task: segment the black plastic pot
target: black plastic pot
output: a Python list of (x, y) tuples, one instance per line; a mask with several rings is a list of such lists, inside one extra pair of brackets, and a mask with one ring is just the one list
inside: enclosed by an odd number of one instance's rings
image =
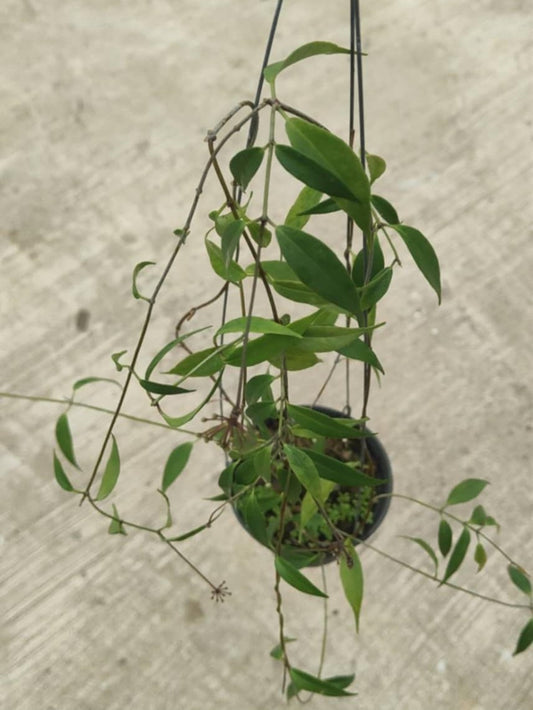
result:
[[(390, 495), (393, 489), (393, 479), (391, 465), (385, 449), (379, 439), (369, 432), (370, 436), (365, 440), (367, 448), (375, 465), (375, 476), (383, 482), (374, 488), (377, 495), (386, 494), (386, 497), (379, 498), (372, 510), (372, 522), (365, 525), (357, 538), (352, 544), (357, 545), (362, 540), (368, 539), (382, 523), (390, 506)], [(309, 559), (310, 555), (307, 550), (284, 544), (282, 554), (298, 566), (315, 566), (333, 561), (335, 557), (327, 552), (321, 553), (313, 559)], [(346, 414), (330, 408), (316, 405), (310, 408), (334, 418), (348, 418)], [(255, 538), (245, 524), (240, 511), (234, 506), (234, 512), (237, 518), (246, 531)], [(356, 446), (361, 440), (352, 440)], [(259, 540), (260, 544), (264, 544)]]

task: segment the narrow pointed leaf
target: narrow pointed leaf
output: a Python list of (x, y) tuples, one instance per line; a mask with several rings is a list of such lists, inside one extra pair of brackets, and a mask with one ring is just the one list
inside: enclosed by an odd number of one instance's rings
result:
[(258, 170), (262, 162), (264, 154), (264, 149), (260, 147), (252, 147), (243, 150), (236, 154), (230, 161), (230, 170), (238, 185), (246, 190), (251, 180)]
[(225, 268), (228, 269), (239, 244), (240, 238), (244, 230), (245, 226), (244, 220), (240, 219), (231, 222), (226, 228), (221, 236), (221, 249)]
[(207, 523), (190, 530), (183, 534), (172, 538), (168, 538), (169, 541), (174, 542), (180, 542), (197, 535), (207, 528), (209, 527)]
[(478, 566), (477, 572), (480, 572), (484, 567), (486, 563), (487, 559), (487, 555), (484, 547), (481, 543), (477, 543), (474, 555), (474, 559)]
[(72, 465), (79, 469), (74, 452), (72, 437), (68, 418), (66, 413), (63, 413), (58, 419), (56, 423), (55, 434), (57, 443), (62, 454)]
[(114, 518), (112, 519), (108, 529), (108, 534), (120, 534), (125, 535), (127, 534), (123, 524), (119, 517), (118, 511), (115, 505), (113, 503), (113, 512)]
[(428, 554), (432, 561), (434, 565), (435, 569), (435, 577), (438, 573), (438, 560), (436, 555), (432, 547), (424, 539), (416, 537), (406, 536), (401, 536), (414, 542), (418, 545)]
[(517, 566), (509, 563), (508, 568), (508, 573), (513, 584), (522, 592), (527, 595), (531, 595), (532, 589), (530, 580), (526, 574)]
[(358, 294), (355, 285), (341, 262), (332, 250), (315, 237), (304, 232), (280, 225), (276, 230), (276, 235), (283, 255), (290, 267), (302, 282), (320, 296), (348, 311), (355, 314), (360, 313), (361, 309)]
[(116, 369), (120, 372), (123, 368), (128, 368), (129, 366), (120, 363), (120, 359), (123, 355), (127, 353), (127, 350), (122, 350), (122, 351), (112, 354), (111, 357), (115, 365)]
[(484, 489), (488, 484), (488, 480), (471, 478), (470, 479), (466, 479), (453, 488), (448, 497), (446, 502), (446, 506), (459, 504), (467, 502), (477, 497)]
[(393, 270), (392, 267), (385, 267), (382, 271), (375, 276), (368, 284), (361, 289), (360, 294), (360, 299), (361, 307), (365, 310), (371, 310), (387, 292), (390, 286), (393, 274)]
[(164, 493), (170, 486), (182, 472), (186, 466), (192, 450), (193, 444), (190, 442), (186, 442), (176, 447), (171, 453), (168, 458), (164, 469), (161, 488)]
[(370, 175), (370, 182), (371, 184), (381, 176), (386, 170), (386, 163), (384, 159), (379, 156), (366, 153), (366, 160), (368, 167)]
[(362, 340), (356, 339), (349, 345), (338, 349), (338, 352), (345, 357), (356, 360), (366, 362), (384, 374), (384, 370), (374, 351)]
[(174, 428), (179, 428), (193, 419), (211, 399), (213, 395), (219, 386), (221, 378), (221, 373), (217, 378), (210, 391), (203, 401), (198, 406), (188, 413), (179, 417), (171, 417), (161, 410), (161, 414), (168, 425)]
[(103, 500), (112, 492), (116, 485), (120, 472), (120, 458), (117, 444), (114, 435), (112, 435), (112, 445), (110, 454), (103, 474), (98, 493), (96, 497), (97, 500)]
[(120, 387), (122, 386), (119, 382), (110, 378), (96, 377), (88, 377), (77, 380), (73, 385), (73, 390), (76, 391), (85, 386), (89, 384), (103, 382), (109, 382), (114, 384)]
[(371, 198), (372, 204), (384, 221), (390, 225), (399, 224), (400, 220), (396, 210), (391, 203), (382, 197), (374, 194)]
[(265, 517), (261, 510), (254, 491), (253, 489), (248, 497), (247, 497), (243, 507), (243, 513), (246, 526), (253, 537), (264, 545), (268, 545), (268, 537)]
[(391, 226), (400, 236), (403, 240), (420, 271), (437, 294), (439, 305), (441, 301), (441, 289), (440, 268), (437, 256), (432, 246), (426, 237), (418, 230), (409, 226), (396, 224)]
[(285, 225), (296, 229), (301, 229), (305, 226), (309, 219), (310, 214), (308, 210), (313, 209), (320, 201), (322, 194), (321, 192), (307, 186), (304, 186), (300, 192), (296, 200), (288, 212), (284, 222)]
[(334, 683), (319, 679), (319, 678), (296, 668), (290, 668), (289, 673), (292, 682), (298, 691), (303, 690), (318, 694), (327, 696), (340, 697), (353, 696), (357, 694), (348, 692)]
[[(385, 268), (384, 256), (378, 239), (375, 237), (373, 241), (372, 260), (370, 275), (370, 279), (372, 279)], [(357, 287), (363, 287), (365, 280), (365, 258), (363, 250), (360, 250), (354, 260), (351, 277)]]
[(298, 448), (289, 444), (285, 444), (283, 448), (292, 471), (296, 476), (298, 480), (310, 493), (315, 499), (322, 502), (322, 489), (319, 475), (315, 465), (310, 457), (305, 452)]
[(174, 339), (167, 344), (153, 357), (148, 366), (145, 373), (145, 380), (149, 380), (151, 375), (156, 367), (168, 353), (172, 351), (175, 347), (197, 333), (207, 330), (211, 326), (205, 326), (207, 327), (200, 328), (180, 336), (178, 338)]
[(446, 519), (441, 519), (439, 524), (438, 535), (438, 541), (439, 549), (444, 558), (447, 556), (452, 546), (453, 536), (452, 528), (449, 524)]
[(291, 586), (302, 592), (310, 595), (325, 598), (329, 596), (326, 594), (317, 587), (295, 567), (285, 559), (277, 556), (275, 558), (275, 567), (281, 578)]
[(195, 390), (188, 389), (173, 385), (141, 379), (140, 378), (139, 383), (141, 387), (150, 393), (167, 396), (178, 395), (180, 394), (194, 392)]
[(356, 200), (354, 193), (332, 172), (327, 168), (294, 148), (290, 146), (282, 145), (277, 145), (275, 149), (275, 154), (278, 161), (286, 171), (309, 187), (320, 192), (336, 197), (343, 198), (349, 200)]
[(350, 540), (346, 540), (344, 545), (346, 554), (342, 555), (340, 561), (340, 576), (345, 595), (353, 611), (355, 620), (356, 632), (359, 633), (359, 622), (364, 590), (363, 571), (359, 557), (353, 545)]
[(217, 335), (228, 333), (243, 333), (248, 328), (251, 333), (275, 334), (292, 336), (298, 338), (302, 336), (288, 327), (269, 319), (257, 316), (253, 316), (250, 318), (245, 316), (237, 318), (227, 322), (217, 331)]
[(513, 655), (516, 655), (523, 652), (532, 644), (533, 640), (533, 618), (531, 618), (524, 627), (521, 632)]
[(59, 486), (64, 490), (70, 492), (75, 491), (67, 476), (64, 470), (62, 465), (57, 456), (54, 450), (53, 456), (53, 460), (54, 472), (56, 480)]
[(361, 432), (357, 427), (357, 421), (346, 418), (342, 418), (336, 419), (324, 413), (314, 410), (309, 407), (303, 407), (295, 405), (288, 405), (287, 411), (290, 417), (298, 424), (307, 429), (323, 436), (328, 436), (334, 438), (361, 438)]
[(307, 453), (314, 463), (319, 473), (320, 478), (335, 482), (340, 485), (351, 486), (376, 486), (381, 484), (382, 480), (371, 477), (352, 467), (334, 458), (310, 449)]
[(450, 578), (459, 568), (465, 558), (470, 542), (471, 537), (468, 528), (464, 527), (462, 532), (456, 544), (451, 553), (445, 573), (441, 583), (442, 584)]
[(350, 54), (350, 49), (341, 47), (333, 43), (324, 41), (314, 41), (306, 44), (299, 47), (288, 55), (284, 60), (268, 65), (263, 72), (265, 80), (269, 83), (274, 82), (279, 73), (288, 67), (307, 58), (318, 55), (341, 54)]
[(222, 357), (222, 353), (225, 347), (212, 347), (191, 354), (187, 356), (173, 367), (165, 374), (174, 374), (191, 377), (202, 377), (209, 376), (218, 372), (224, 367), (225, 363)]
[(139, 291), (137, 285), (137, 278), (140, 272), (145, 268), (150, 265), (155, 265), (155, 262), (149, 261), (144, 261), (137, 264), (133, 270), (132, 283), (132, 293), (135, 299), (141, 299), (149, 302), (150, 299), (142, 295)]
[[(316, 214), (327, 214), (335, 212), (342, 210), (334, 198), (328, 198), (312, 207), (310, 207), (301, 213), (302, 215), (306, 216), (310, 216)], [(297, 226), (295, 225), (287, 225), (290, 226)]]

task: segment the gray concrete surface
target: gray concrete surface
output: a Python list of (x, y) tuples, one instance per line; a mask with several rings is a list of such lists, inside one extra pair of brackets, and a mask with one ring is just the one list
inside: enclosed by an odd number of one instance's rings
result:
[[(439, 504), (452, 484), (470, 475), (491, 479), (484, 504), (502, 522), (501, 542), (508, 552), (532, 567), (531, 481), (533, 380), (532, 327), (531, 17), (525, 0), (388, 1), (363, 4), (369, 150), (386, 156), (390, 169), (381, 189), (401, 210), (402, 217), (431, 236), (441, 258), (445, 298), (441, 308), (409, 264), (400, 272), (382, 313), (391, 326), (381, 334), (378, 349), (387, 374), (373, 395), (372, 422), (391, 454), (398, 490)], [(144, 308), (129, 297), (131, 266), (144, 258), (162, 263), (172, 241), (171, 230), (181, 224), (205, 156), (204, 134), (235, 101), (251, 95), (274, 2), (132, 0), (128, 2), (4, 0), (0, 9), (1, 275), (2, 341), (0, 347), (3, 390), (50, 397), (67, 396), (75, 378), (96, 374), (113, 376), (109, 353), (132, 347)], [(212, 604), (203, 585), (157, 543), (138, 533), (119, 539), (106, 535), (106, 523), (58, 489), (50, 476), (53, 428), (60, 406), (0, 399), (2, 502), (2, 656), (7, 669), (1, 685), (5, 710), (213, 710), (282, 708), (277, 666), (267, 655), (276, 638), (270, 557), (246, 536), (229, 514), (195, 546), (183, 545), (208, 575), (229, 581), (233, 595), (224, 606)], [(329, 668), (357, 671), (358, 699), (312, 701), (308, 706), (392, 710), (528, 710), (532, 701), (531, 655), (510, 659), (515, 638), (525, 619), (520, 613), (441, 589), (365, 551), (366, 597), (361, 633), (358, 639), (331, 570)], [(119, 492), (121, 511), (143, 521), (160, 512), (158, 500), (148, 495), (175, 440), (146, 427), (120, 424), (124, 472)], [(346, 76), (334, 72), (343, 62), (333, 59), (287, 75), (279, 89), (334, 129), (344, 128)], [(273, 56), (282, 57), (296, 45), (317, 38), (347, 43), (347, 3), (287, 0)], [(151, 335), (155, 347), (170, 338), (176, 318), (214, 285), (203, 274), (202, 218), (163, 296)], [(194, 499), (179, 515), (180, 530), (205, 518), (221, 457), (202, 445), (175, 495)], [(410, 551), (398, 534), (434, 536), (435, 519), (397, 500), (375, 543), (404, 557)], [(314, 599), (305, 603), (287, 594), (288, 609), (300, 606), (308, 615), (288, 632), (309, 642), (295, 647), (296, 661), (312, 671), (319, 650), (321, 613)], [(102, 435), (103, 417), (77, 409), (71, 418), (83, 465), (89, 467)], [(491, 554), (486, 575), (475, 579), (471, 565), (459, 579), (491, 595), (518, 601), (496, 556)], [(112, 404), (116, 394), (102, 387), (86, 392), (86, 402)], [(343, 401), (342, 381), (331, 387), (324, 403)], [(130, 399), (127, 410), (139, 413), (141, 400)]]

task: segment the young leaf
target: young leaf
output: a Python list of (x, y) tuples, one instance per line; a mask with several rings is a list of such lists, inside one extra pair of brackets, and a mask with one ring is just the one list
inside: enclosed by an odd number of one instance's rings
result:
[(432, 561), (434, 565), (435, 569), (435, 577), (438, 573), (438, 560), (436, 555), (433, 549), (424, 539), (416, 537), (406, 536), (401, 536), (414, 542), (418, 545), (428, 554)]
[(322, 502), (322, 491), (319, 474), (313, 462), (305, 452), (298, 448), (288, 444), (284, 444), (284, 450), (291, 469), (300, 483), (305, 487), (315, 499)]
[(331, 170), (312, 159), (291, 146), (281, 145), (276, 145), (275, 152), (278, 161), (286, 171), (309, 187), (315, 190), (332, 196), (349, 200), (355, 200), (357, 199), (349, 187), (342, 182)]
[(161, 415), (169, 426), (175, 428), (181, 427), (193, 419), (211, 399), (214, 393), (218, 389), (221, 378), (221, 373), (217, 378), (208, 394), (202, 402), (194, 409), (190, 412), (180, 417), (171, 417), (161, 410)]
[(262, 162), (264, 154), (264, 149), (260, 147), (251, 147), (238, 152), (231, 160), (229, 166), (236, 183), (241, 186), (243, 190), (246, 190), (251, 180), (258, 170)]
[(144, 300), (148, 302), (151, 300), (143, 295), (142, 296), (137, 287), (137, 278), (141, 270), (150, 265), (155, 265), (155, 262), (149, 261), (144, 261), (137, 264), (133, 270), (132, 281), (132, 293), (135, 298)]
[(232, 320), (227, 322), (217, 331), (217, 335), (228, 333), (243, 333), (249, 326), (249, 332), (254, 333), (288, 335), (299, 339), (301, 335), (288, 327), (269, 319), (257, 316), (248, 317), (244, 316)]
[(53, 460), (54, 472), (56, 480), (60, 487), (66, 491), (70, 492), (75, 491), (67, 476), (64, 470), (62, 465), (54, 450), (53, 456)]
[(453, 488), (448, 497), (446, 502), (446, 506), (454, 505), (467, 502), (477, 497), (488, 484), (488, 480), (471, 478), (470, 479), (466, 479)]
[[(247, 224), (248, 231), (253, 240), (260, 246), (266, 248), (270, 243), (272, 238), (272, 234), (270, 230), (266, 228), (264, 224), (263, 225), (259, 219), (254, 221), (248, 221)], [(255, 263), (253, 266), (255, 267)]]
[(486, 551), (482, 544), (478, 542), (476, 546), (474, 555), (474, 559), (478, 566), (477, 572), (480, 572), (484, 567), (486, 563), (487, 559)]
[(246, 274), (240, 265), (234, 261), (230, 261), (229, 265), (226, 266), (224, 257), (221, 248), (206, 238), (205, 243), (212, 269), (220, 277), (225, 280), (236, 284), (245, 278)]
[(529, 619), (529, 620), (521, 631), (513, 656), (523, 652), (530, 646), (533, 641), (533, 617)]
[(119, 362), (121, 357), (125, 354), (127, 353), (127, 349), (122, 351), (118, 352), (111, 355), (111, 357), (114, 363), (116, 368), (119, 372), (123, 369), (129, 367), (125, 365), (124, 365)]
[(340, 576), (345, 595), (353, 611), (355, 620), (356, 632), (359, 633), (359, 620), (363, 597), (363, 571), (359, 557), (353, 545), (350, 540), (346, 540), (344, 544), (345, 554), (342, 555), (340, 561)]
[(464, 559), (470, 543), (470, 532), (465, 526), (452, 552), (443, 578), (441, 582), (441, 586), (445, 582), (458, 570)]
[(190, 530), (184, 534), (174, 537), (168, 539), (169, 541), (174, 542), (180, 542), (192, 537), (198, 534), (204, 530), (209, 527), (207, 523), (200, 526)]
[(313, 208), (320, 202), (322, 193), (306, 185), (301, 190), (296, 200), (290, 209), (284, 221), (285, 226), (291, 227), (297, 229), (302, 229), (308, 221), (310, 214), (306, 211)]
[(361, 308), (356, 287), (343, 265), (334, 252), (317, 238), (302, 231), (279, 225), (276, 229), (276, 235), (283, 255), (290, 267), (302, 282), (320, 296), (354, 314), (360, 313)]
[[(270, 652), (271, 657), (277, 660), (281, 660), (283, 657), (283, 653), (282, 649), (281, 644), (277, 644)], [(284, 643), (286, 644), (292, 642), (294, 642), (298, 639), (290, 637), (284, 637)]]
[(221, 249), (225, 268), (228, 269), (239, 244), (240, 238), (245, 228), (245, 224), (244, 220), (240, 219), (238, 220), (232, 220), (228, 226), (223, 231), (221, 238)]
[(327, 696), (343, 697), (356, 695), (356, 693), (348, 692), (334, 682), (320, 679), (310, 674), (295, 668), (290, 668), (289, 673), (291, 680), (297, 691), (303, 690)]
[(439, 523), (438, 534), (438, 543), (439, 549), (443, 557), (447, 556), (452, 546), (453, 536), (452, 528), (447, 521), (443, 518)]
[(72, 437), (67, 415), (65, 412), (58, 419), (56, 423), (55, 434), (57, 443), (61, 452), (72, 465), (79, 469), (79, 466), (76, 460), (73, 447)]
[(517, 566), (509, 563), (508, 568), (508, 573), (513, 584), (522, 592), (527, 595), (531, 595), (532, 591), (531, 583), (529, 577)]
[(194, 392), (195, 390), (186, 389), (178, 386), (141, 379), (139, 381), (140, 386), (147, 391), (152, 393), (166, 396), (169, 395), (176, 395), (186, 393)]
[(118, 511), (115, 505), (113, 503), (113, 513), (114, 517), (111, 522), (108, 529), (108, 534), (120, 534), (125, 535), (127, 534), (123, 524), (119, 517)]
[(102, 478), (96, 500), (103, 500), (112, 492), (118, 480), (120, 472), (120, 460), (118, 448), (114, 435), (112, 435), (112, 447)]
[(396, 224), (391, 226), (400, 236), (403, 240), (420, 271), (437, 294), (439, 305), (441, 301), (441, 287), (439, 262), (436, 254), (432, 246), (425, 236), (418, 230), (410, 226)]
[(370, 175), (370, 182), (371, 184), (381, 176), (386, 170), (386, 163), (384, 159), (379, 156), (366, 153), (366, 160), (368, 167)]
[(164, 469), (161, 488), (163, 492), (166, 492), (169, 487), (177, 478), (181, 474), (188, 462), (193, 445), (191, 442), (186, 442), (176, 447), (171, 453), (168, 458)]
[(100, 382), (109, 382), (121, 387), (121, 384), (117, 381), (110, 378), (98, 377), (87, 377), (77, 380), (73, 385), (73, 391), (76, 391), (81, 388), (89, 384)]
[(263, 72), (265, 80), (269, 83), (272, 84), (280, 72), (289, 66), (309, 57), (318, 55), (337, 54), (350, 54), (350, 49), (344, 48), (330, 42), (320, 41), (313, 41), (299, 47), (288, 55), (284, 60), (274, 63), (266, 67)]
[(400, 220), (396, 211), (392, 204), (382, 197), (377, 195), (372, 195), (371, 200), (372, 204), (384, 221), (390, 225), (399, 224)]
[(482, 505), (477, 505), (474, 509), (471, 515), (470, 521), (469, 522), (475, 525), (483, 526), (487, 524), (487, 515)]
[(287, 410), (290, 417), (297, 423), (303, 427), (317, 434), (334, 438), (361, 438), (362, 434), (360, 430), (356, 428), (357, 421), (346, 418), (335, 419), (326, 414), (314, 410), (308, 407), (303, 407), (289, 404)]
[(275, 568), (282, 579), (290, 585), (302, 592), (307, 594), (324, 598), (329, 596), (323, 592), (318, 588), (294, 566), (282, 557), (276, 556), (275, 559)]

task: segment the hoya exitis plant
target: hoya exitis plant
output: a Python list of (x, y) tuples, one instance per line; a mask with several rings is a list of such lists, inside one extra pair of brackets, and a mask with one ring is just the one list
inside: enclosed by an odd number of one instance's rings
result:
[[(56, 422), (55, 479), (64, 490), (78, 495), (109, 521), (109, 533), (122, 534), (139, 529), (159, 539), (205, 581), (214, 599), (222, 601), (230, 593), (226, 581), (212, 581), (181, 549), (182, 542), (213, 526), (224, 510), (233, 508), (239, 521), (258, 542), (270, 549), (279, 629), (272, 655), (283, 664), (283, 684), (289, 698), (305, 690), (333, 697), (352, 694), (353, 669), (340, 668), (337, 676), (323, 678), (322, 666), (313, 674), (292, 664), (290, 654), (295, 622), (283, 614), (283, 595), (287, 586), (324, 600), (328, 593), (303, 568), (332, 562), (358, 630), (364, 594), (364, 573), (358, 549), (366, 548), (419, 572), (438, 586), (445, 585), (528, 612), (529, 618), (516, 643), (515, 654), (531, 645), (533, 630), (530, 576), (493, 541), (487, 530), (497, 530), (496, 520), (478, 503), (467, 518), (454, 515), (455, 505), (473, 502), (487, 485), (484, 479), (466, 479), (444, 494), (442, 504), (433, 505), (392, 492), (392, 474), (386, 453), (369, 426), (368, 408), (371, 377), (384, 373), (375, 345), (381, 325), (377, 306), (390, 289), (394, 273), (404, 258), (411, 258), (440, 303), (441, 289), (439, 263), (432, 245), (419, 229), (402, 222), (394, 206), (375, 188), (387, 165), (383, 159), (366, 151), (362, 134), (357, 152), (353, 125), (347, 141), (287, 102), (276, 89), (280, 73), (314, 55), (349, 55), (351, 76), (360, 53), (329, 42), (311, 42), (264, 69), (269, 98), (240, 102), (207, 135), (209, 155), (186, 220), (176, 231), (172, 252), (151, 295), (145, 295), (141, 283), (145, 269), (154, 267), (152, 260), (139, 263), (133, 270), (132, 295), (147, 307), (135, 348), (112, 355), (117, 370), (122, 373), (121, 392), (95, 461), (82, 484), (67, 411)], [(150, 527), (122, 517), (115, 490), (122, 466), (115, 426), (131, 386), (144, 390), (149, 411), (159, 413), (160, 422), (145, 418), (145, 424), (168, 429), (168, 461), (153, 483), (166, 507), (163, 518)], [(207, 177), (214, 175), (220, 187), (218, 203), (204, 209), (213, 224), (205, 237), (205, 270), (211, 270), (220, 282), (216, 291), (183, 315), (167, 343), (153, 343), (147, 335), (158, 295), (187, 240), (198, 239), (193, 223)], [(224, 452), (210, 515), (186, 531), (174, 524), (177, 480), (188, 466), (193, 445), (210, 440)], [(408, 537), (427, 556), (428, 567), (395, 558), (367, 540), (383, 519), (392, 496), (432, 509), (438, 518), (434, 540)], [(315, 383), (322, 359), (360, 369), (363, 391), (359, 418), (352, 417), (350, 405), (339, 412), (293, 399), (293, 381), (303, 376)], [(484, 567), (489, 547), (505, 558), (511, 580), (522, 601), (500, 601), (453, 584), (453, 576), (471, 552), (479, 571)], [(273, 180), (297, 182), (296, 201), (272, 197)], [(327, 220), (337, 220), (344, 214), (345, 238), (333, 239)], [(67, 406), (85, 406), (75, 399), (79, 390), (102, 378), (87, 378), (77, 381)], [(197, 402), (185, 411), (175, 403), (194, 392)], [(199, 313), (215, 313), (209, 321), (192, 325)], [(328, 379), (316, 387), (316, 399), (323, 394)], [(242, 129), (248, 130), (245, 146), (239, 142)], [(173, 448), (176, 432), (185, 440)]]

